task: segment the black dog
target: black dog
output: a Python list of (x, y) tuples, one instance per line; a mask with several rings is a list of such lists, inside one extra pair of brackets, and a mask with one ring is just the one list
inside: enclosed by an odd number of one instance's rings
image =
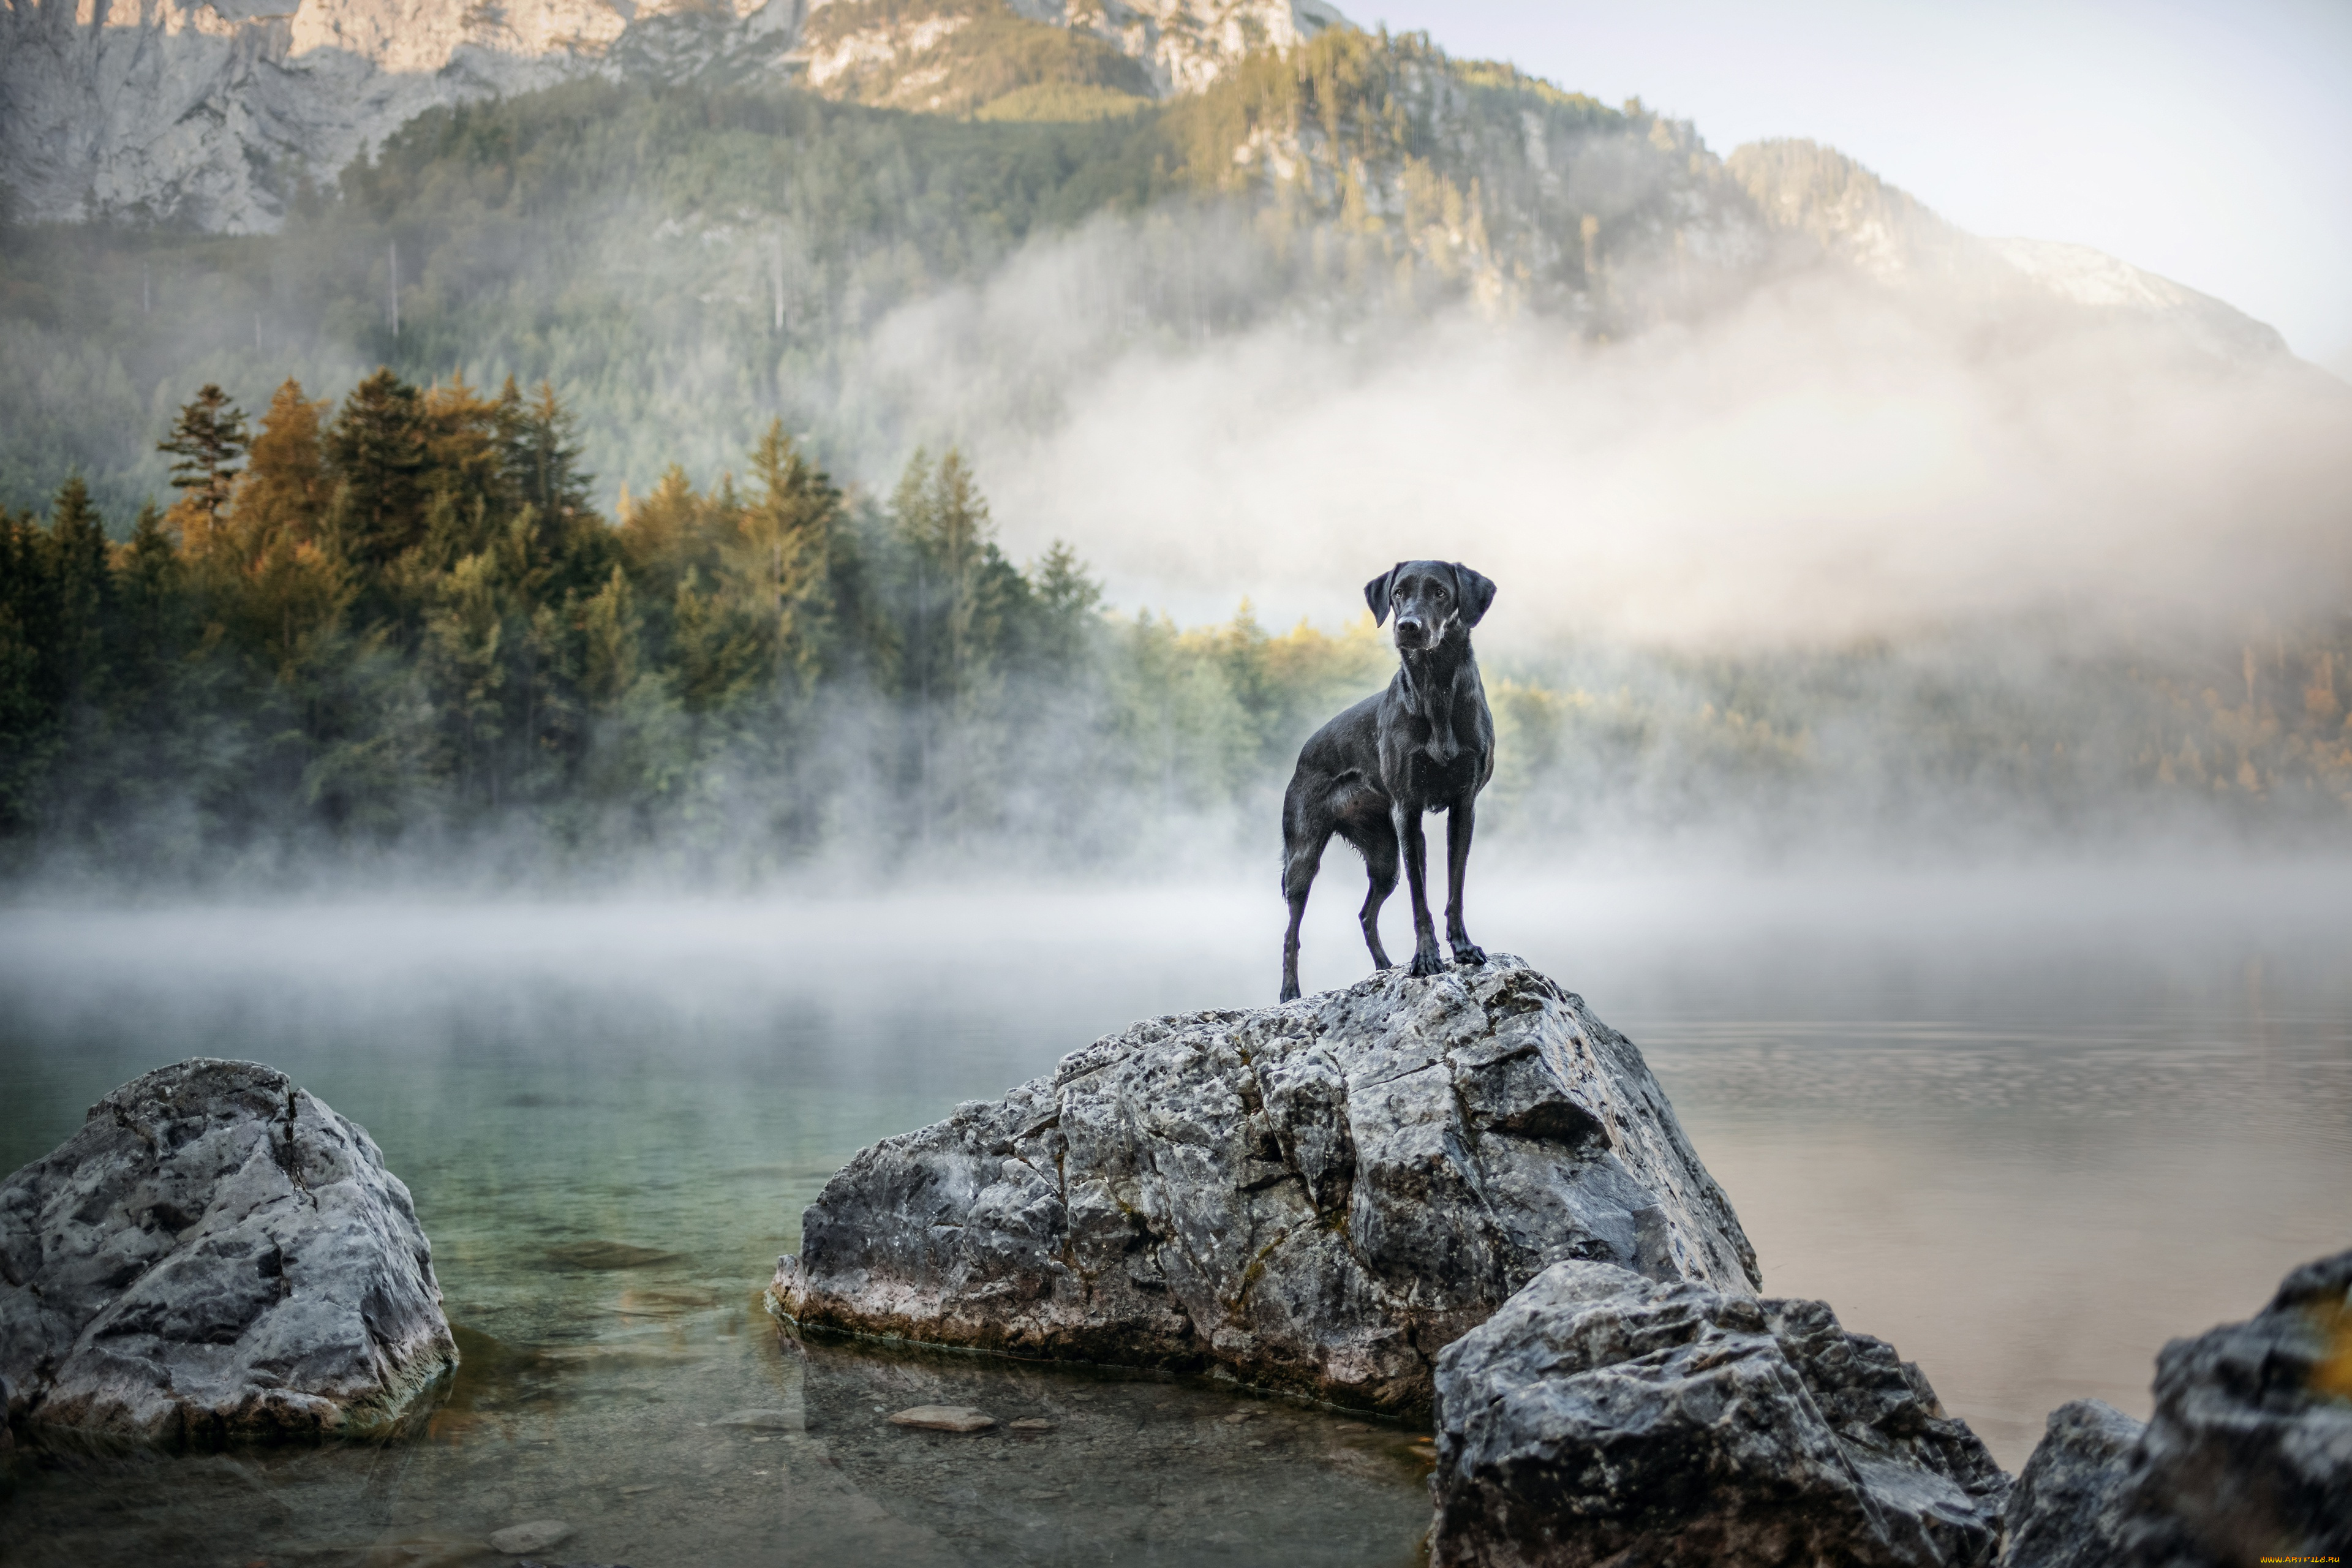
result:
[(1377, 969), (1391, 966), (1376, 928), (1379, 911), (1396, 882), (1402, 844), (1417, 936), (1412, 974), (1432, 976), (1442, 969), (1426, 895), (1423, 813), (1448, 812), (1447, 938), (1457, 963), (1483, 963), (1486, 955), (1469, 940), (1463, 921), (1464, 878), (1474, 829), (1475, 796), (1491, 778), (1496, 735), (1468, 636), (1492, 604), (1496, 585), (1461, 563), (1417, 560), (1400, 563), (1365, 586), (1376, 626), (1393, 613), (1401, 668), (1384, 692), (1353, 706), (1318, 730), (1303, 746), (1284, 805), (1285, 863), (1282, 885), (1289, 908), (1280, 999), (1297, 999), (1300, 924), (1325, 847), (1335, 831), (1363, 854), (1370, 883), (1359, 920)]

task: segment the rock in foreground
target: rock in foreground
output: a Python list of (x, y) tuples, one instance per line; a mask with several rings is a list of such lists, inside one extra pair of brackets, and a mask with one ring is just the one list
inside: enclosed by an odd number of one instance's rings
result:
[(0, 1361), (13, 1423), (156, 1441), (368, 1432), (397, 1419), (417, 1394), (457, 1362), (425, 1238), (406, 1191), (366, 1133), (269, 1067), (197, 1058), (143, 1076), (99, 1101), (75, 1137), (0, 1184)]
[(1389, 971), (1350, 988), (1277, 1007), (1162, 1018), (1105, 1038), (995, 1103), (969, 1102), (946, 1121), (861, 1152), (804, 1214), (803, 1253), (781, 1260), (772, 1294), (780, 1310), (803, 1324), (1041, 1357), (1206, 1371), (1387, 1410), (1426, 1408), (1435, 1354), (1549, 1265), (1564, 1258), (1601, 1258), (1655, 1279), (1701, 1281), (1728, 1292), (1755, 1289), (1754, 1255), (1726, 1197), (1699, 1163), (1638, 1052), (1570, 995), (1522, 962), (1500, 956), (1423, 981)]
[(1656, 1568), (1759, 1568), (1833, 1563), (1860, 1568), (1990, 1563), (1997, 1551), (2008, 1479), (1965, 1424), (1945, 1415), (1925, 1377), (1884, 1342), (1843, 1331), (1825, 1303), (1731, 1295), (1697, 1284), (1661, 1284), (1603, 1263), (1557, 1264), (1440, 1357), (1436, 1375), (1439, 1442), (1433, 1568), (1578, 1568), (1606, 1563)]
[(2096, 1401), (2077, 1402), (2055, 1412), (2021, 1480), (2011, 1519), (2011, 1568), (2214, 1568), (2265, 1561), (2339, 1561), (2352, 1551), (2352, 1250), (2291, 1271), (2260, 1315), (2166, 1345), (2158, 1361), (2154, 1415), (2145, 1427)]

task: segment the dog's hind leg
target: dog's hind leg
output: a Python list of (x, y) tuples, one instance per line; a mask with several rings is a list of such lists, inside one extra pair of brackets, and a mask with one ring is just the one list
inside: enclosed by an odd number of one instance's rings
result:
[(1464, 898), (1467, 862), (1475, 827), (1475, 797), (1465, 796), (1449, 809), (1447, 839), (1449, 883), (1446, 913), (1447, 938), (1456, 963), (1483, 964), (1486, 955), (1468, 938), (1464, 919)]
[(1381, 908), (1396, 885), (1399, 868), (1399, 850), (1392, 826), (1384, 818), (1372, 826), (1357, 843), (1364, 856), (1369, 879), (1367, 896), (1360, 914), (1360, 924), (1376, 969), (1384, 970), (1392, 966), (1380, 938), (1378, 921)]
[(1299, 837), (1287, 843), (1282, 884), (1290, 914), (1283, 951), (1283, 973), (1280, 1001), (1296, 1000), (1301, 994), (1297, 974), (1297, 961), (1300, 945), (1300, 929), (1309, 894), (1330, 829), (1327, 826), (1319, 832)]

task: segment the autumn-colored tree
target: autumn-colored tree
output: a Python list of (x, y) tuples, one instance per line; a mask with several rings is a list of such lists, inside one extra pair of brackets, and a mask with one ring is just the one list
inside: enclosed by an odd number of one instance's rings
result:
[(193, 575), (205, 602), (205, 618), (214, 634), (286, 680), (331, 647), (358, 589), (353, 572), (328, 536), (334, 490), (322, 447), (320, 419), (328, 405), (312, 401), (290, 377), (277, 389), (236, 489), (233, 508), (204, 549), (191, 548)]
[(321, 419), (329, 405), (310, 400), (298, 382), (289, 378), (277, 389), (249, 449), (247, 468), (235, 491), (234, 512), (239, 558), (251, 560), (283, 536), (299, 544), (318, 539), (333, 495), (321, 443)]

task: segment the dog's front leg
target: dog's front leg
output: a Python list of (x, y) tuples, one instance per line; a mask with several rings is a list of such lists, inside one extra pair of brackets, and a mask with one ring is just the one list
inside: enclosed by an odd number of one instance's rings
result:
[(1405, 876), (1411, 899), (1417, 946), (1409, 973), (1420, 978), (1442, 973), (1444, 966), (1440, 957), (1425, 889), (1426, 846), (1420, 804), (1398, 802), (1391, 805), (1391, 816), (1403, 854)]
[(1475, 796), (1466, 795), (1454, 803), (1448, 812), (1448, 853), (1449, 893), (1446, 913), (1447, 939), (1456, 963), (1481, 964), (1486, 960), (1483, 951), (1470, 941), (1465, 926), (1463, 910), (1466, 866), (1475, 827)]

